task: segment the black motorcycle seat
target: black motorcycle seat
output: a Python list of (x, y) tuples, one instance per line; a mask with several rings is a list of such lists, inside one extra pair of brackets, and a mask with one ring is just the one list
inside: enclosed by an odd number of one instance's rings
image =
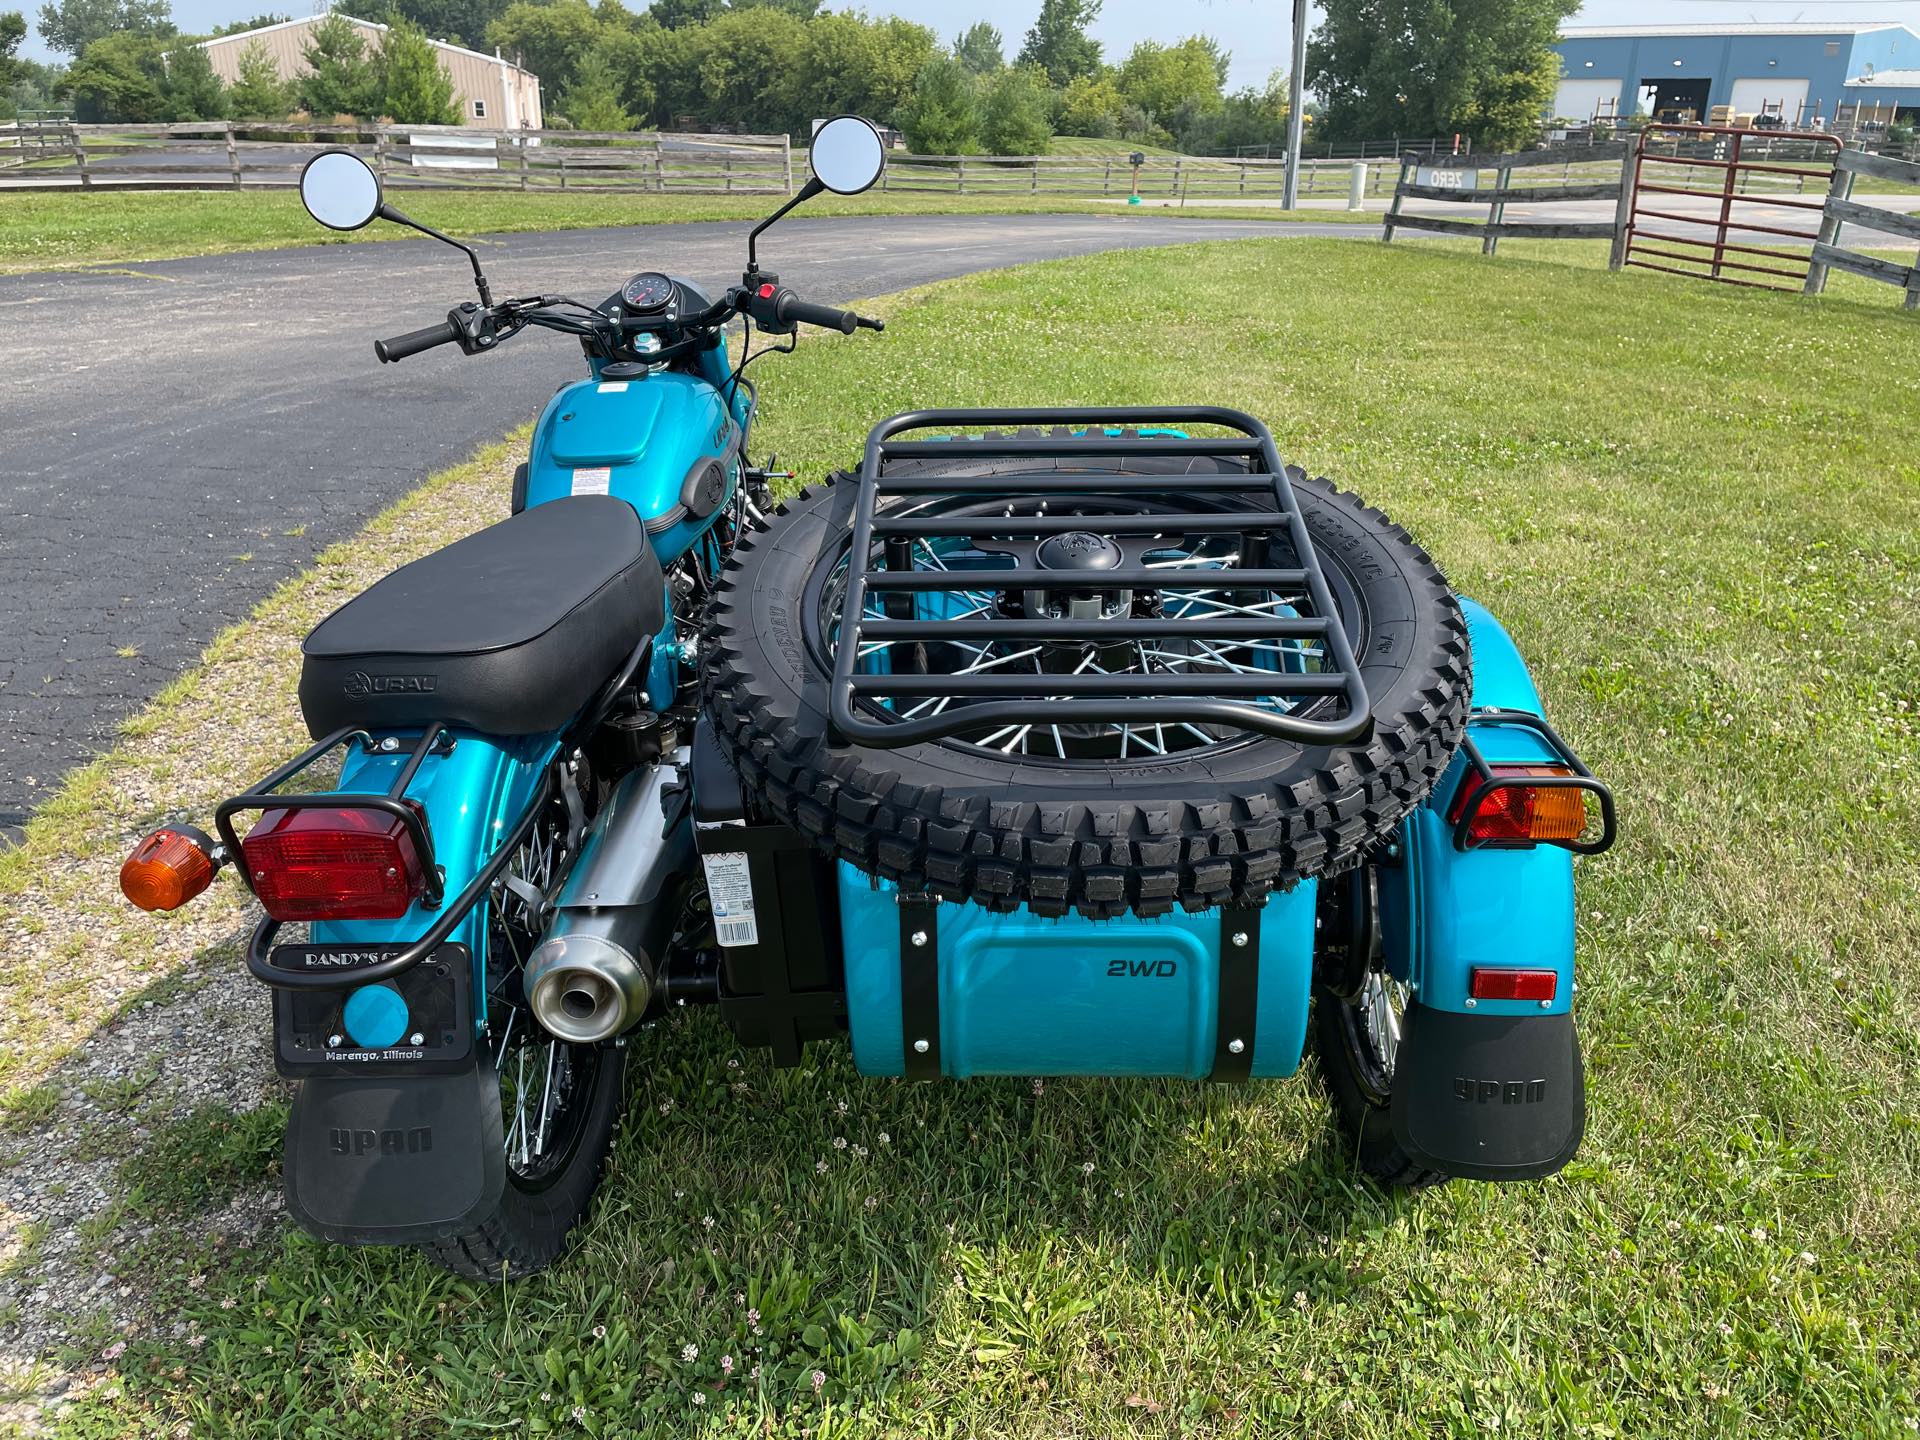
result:
[(298, 696), (310, 733), (317, 739), (346, 727), (376, 730), (438, 722), (497, 735), (525, 735), (557, 730), (585, 706), (644, 638), (660, 631), (665, 619), (664, 576), (639, 516), (626, 501), (607, 496), (576, 496), (540, 504), (400, 568), (330, 614), (307, 636)]

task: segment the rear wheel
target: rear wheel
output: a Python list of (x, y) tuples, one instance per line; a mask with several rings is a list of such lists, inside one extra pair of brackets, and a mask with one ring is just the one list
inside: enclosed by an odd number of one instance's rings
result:
[(555, 801), (495, 885), (489, 904), (488, 954), (490, 985), (487, 1028), (482, 1041), (499, 1080), (506, 1154), (506, 1184), (495, 1215), (465, 1234), (421, 1247), (439, 1265), (469, 1278), (499, 1281), (544, 1269), (563, 1254), (598, 1185), (623, 1102), (625, 1049), (616, 1045), (580, 1045), (559, 1041), (535, 1023), (521, 984), (522, 967), (543, 930), (538, 897), (552, 894), (572, 863), (565, 810)]

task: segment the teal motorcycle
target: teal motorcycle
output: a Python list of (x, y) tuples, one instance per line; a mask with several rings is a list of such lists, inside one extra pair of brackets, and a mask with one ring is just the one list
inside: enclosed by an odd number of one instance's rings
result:
[(386, 364), (444, 346), (478, 357), (532, 327), (575, 337), (587, 371), (545, 405), (504, 519), (392, 573), (308, 635), (298, 696), (314, 745), (218, 809), (208, 829), (173, 823), (140, 841), (121, 873), (124, 892), (144, 909), (176, 909), (231, 866), (260, 904), (246, 964), (273, 992), (276, 1065), (295, 1085), (284, 1154), (290, 1212), (311, 1233), (336, 1242), (416, 1245), (456, 1272), (495, 1279), (552, 1264), (589, 1204), (623, 1108), (635, 1030), (691, 1006), (713, 1006), (742, 1042), (793, 1066), (808, 1043), (845, 1037), (867, 1076), (1138, 1075), (1235, 1082), (1291, 1075), (1311, 1043), (1353, 1167), (1382, 1184), (1531, 1179), (1564, 1166), (1583, 1132), (1584, 1082), (1573, 1016), (1573, 859), (1613, 842), (1613, 798), (1550, 726), (1522, 658), (1489, 612), (1455, 596), (1431, 559), (1380, 512), (1285, 463), (1259, 420), (1219, 406), (913, 411), (875, 425), (858, 468), (776, 500), (773, 472), (750, 461), (758, 357), (793, 350), (799, 327), (882, 330), (881, 322), (803, 299), (757, 263), (764, 229), (811, 195), (866, 190), (885, 164), (879, 133), (854, 116), (818, 128), (809, 183), (749, 235), (742, 282), (715, 299), (685, 278), (646, 270), (597, 303), (546, 294), (495, 301), (473, 250), (400, 214), (358, 156), (331, 150), (309, 162), (300, 191), (317, 221), (347, 231), (383, 217), (464, 249), (478, 294), (434, 325), (374, 345)]

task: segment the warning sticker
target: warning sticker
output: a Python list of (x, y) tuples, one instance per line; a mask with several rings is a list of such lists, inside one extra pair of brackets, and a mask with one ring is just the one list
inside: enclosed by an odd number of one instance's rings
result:
[(628, 390), (629, 382), (623, 381), (602, 382), (597, 385), (597, 393), (608, 394), (624, 393)]
[(717, 942), (724, 947), (752, 946), (758, 943), (757, 921), (747, 854), (740, 851), (702, 855)]
[(609, 493), (610, 479), (610, 467), (577, 468), (572, 472), (571, 495), (605, 495)]

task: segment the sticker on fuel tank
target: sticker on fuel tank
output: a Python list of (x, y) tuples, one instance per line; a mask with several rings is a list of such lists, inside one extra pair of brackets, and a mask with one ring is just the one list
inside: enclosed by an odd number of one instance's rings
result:
[(572, 471), (571, 495), (608, 495), (610, 485), (610, 467), (577, 468)]

